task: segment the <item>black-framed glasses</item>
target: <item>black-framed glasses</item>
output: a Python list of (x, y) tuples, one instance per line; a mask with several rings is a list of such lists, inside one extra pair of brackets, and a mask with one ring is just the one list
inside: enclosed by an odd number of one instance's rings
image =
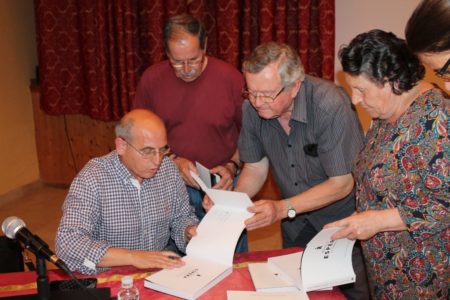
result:
[(150, 147), (146, 147), (142, 149), (138, 149), (124, 138), (120, 137), (123, 141), (124, 141), (144, 158), (154, 158), (158, 154), (161, 156), (165, 156), (169, 154), (170, 153), (170, 149), (169, 145), (166, 145), (160, 148), (161, 149), (157, 149)]
[(205, 55), (206, 54), (202, 53), (201, 57), (195, 59), (180, 61), (173, 60), (170, 56), (169, 59), (171, 66), (176, 69), (180, 69), (182, 68), (186, 65), (190, 67), (196, 67), (200, 65), (204, 62)]
[(438, 77), (448, 80), (450, 80), (450, 72), (449, 68), (450, 64), (450, 58), (449, 58), (443, 67), (436, 71), (435, 72)]
[(285, 91), (285, 87), (282, 87), (275, 95), (271, 96), (272, 95), (266, 95), (257, 93), (253, 93), (246, 88), (245, 87), (241, 94), (244, 99), (247, 99), (251, 101), (251, 102), (255, 102), (257, 99), (258, 98), (262, 100), (263, 102), (268, 103), (273, 103), (279, 95)]

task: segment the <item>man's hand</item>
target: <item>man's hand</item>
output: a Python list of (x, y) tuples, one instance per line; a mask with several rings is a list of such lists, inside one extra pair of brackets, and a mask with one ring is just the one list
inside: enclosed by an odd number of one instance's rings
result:
[(217, 166), (211, 169), (211, 173), (217, 174), (221, 176), (221, 180), (213, 186), (213, 188), (218, 189), (227, 190), (231, 190), (233, 187), (233, 183), (235, 171), (233, 166), (231, 164), (227, 164), (224, 166)]
[(165, 268), (170, 269), (183, 266), (185, 264), (177, 254), (173, 252), (169, 251), (148, 251), (134, 250), (130, 252), (130, 265), (140, 269), (155, 268)]
[(190, 225), (186, 227), (185, 232), (185, 238), (187, 242), (190, 241), (191, 238), (197, 234), (196, 228), (197, 230), (197, 225)]
[(247, 230), (252, 230), (270, 225), (279, 220), (283, 219), (286, 215), (286, 209), (283, 201), (265, 200), (255, 201), (254, 205), (248, 208), (248, 211), (256, 214), (244, 221)]
[(197, 173), (197, 170), (193, 162), (185, 158), (179, 157), (178, 157), (174, 159), (175, 164), (176, 164), (183, 179), (186, 185), (199, 189), (200, 188), (190, 174), (190, 171)]
[(205, 211), (207, 212), (211, 209), (214, 204), (212, 200), (210, 199), (208, 195), (205, 195), (202, 202), (202, 205)]

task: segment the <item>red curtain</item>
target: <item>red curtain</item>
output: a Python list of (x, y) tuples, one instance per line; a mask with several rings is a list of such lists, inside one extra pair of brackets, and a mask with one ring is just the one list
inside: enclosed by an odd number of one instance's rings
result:
[(114, 0), (35, 0), (36, 22), (41, 85), (41, 106), (47, 114), (86, 114), (95, 119), (108, 121), (117, 120), (129, 109), (140, 76), (146, 67), (165, 58), (162, 39), (162, 29), (167, 18), (173, 15), (188, 12), (200, 18), (206, 26), (208, 39), (207, 50), (210, 55), (223, 59), (240, 69), (242, 61), (258, 44), (274, 40), (288, 44), (297, 49), (308, 74), (332, 80), (334, 75), (334, 31), (335, 15), (334, 0)]

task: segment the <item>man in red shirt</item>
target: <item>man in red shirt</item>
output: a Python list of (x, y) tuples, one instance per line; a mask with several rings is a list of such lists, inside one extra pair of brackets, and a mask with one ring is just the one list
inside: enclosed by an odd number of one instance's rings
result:
[[(201, 219), (205, 213), (201, 204), (203, 196), (198, 186), (191, 176), (189, 171), (197, 172), (194, 162), (199, 162), (221, 177), (220, 181), (213, 187), (219, 189), (231, 189), (240, 166), (239, 154), (237, 150), (237, 142), (241, 125), (241, 106), (243, 101), (241, 94), (244, 84), (243, 75), (232, 66), (218, 59), (207, 56), (206, 51), (207, 40), (204, 28), (200, 21), (191, 15), (179, 15), (170, 18), (164, 29), (164, 43), (168, 59), (150, 66), (143, 74), (138, 86), (134, 106), (150, 109), (164, 120), (168, 133), (168, 142), (173, 152), (172, 156), (187, 186), (191, 203), (195, 208), (197, 216)], [(247, 247), (245, 240), (245, 245), (238, 246), (238, 251), (246, 251)]]

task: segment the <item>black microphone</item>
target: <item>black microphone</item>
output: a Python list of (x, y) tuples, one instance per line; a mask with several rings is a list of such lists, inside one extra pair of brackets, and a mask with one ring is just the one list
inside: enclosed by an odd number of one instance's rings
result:
[(48, 245), (40, 238), (36, 235), (34, 235), (24, 226), (26, 226), (23, 220), (14, 216), (12, 216), (5, 219), (2, 224), (2, 230), (5, 235), (11, 239), (16, 239), (23, 243), (26, 249), (28, 249), (34, 253), (35, 255), (40, 256), (51, 262), (64, 271), (69, 274), (71, 274), (71, 272), (65, 263), (60, 259), (50, 250)]

